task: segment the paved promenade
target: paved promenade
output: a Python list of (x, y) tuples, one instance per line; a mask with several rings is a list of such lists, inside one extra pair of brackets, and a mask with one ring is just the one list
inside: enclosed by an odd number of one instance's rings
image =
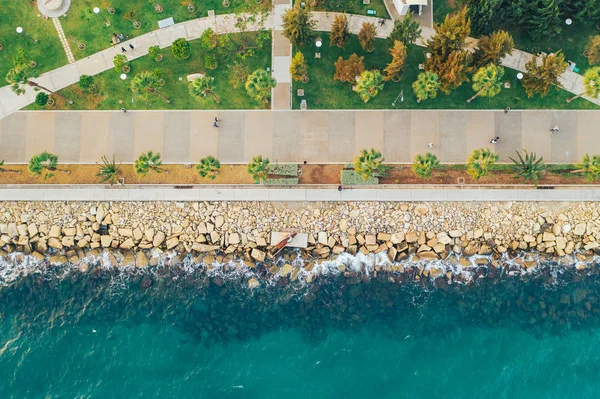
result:
[(2, 197), (0, 201), (198, 201), (338, 201), (562, 201), (574, 202), (589, 201), (600, 201), (600, 190), (587, 188), (577, 189), (536, 190), (532, 189), (434, 189), (427, 188), (383, 189), (347, 189), (340, 192), (335, 188), (290, 188), (286, 189), (274, 188), (209, 188), (175, 189), (171, 187), (159, 188), (112, 188), (106, 186), (94, 188), (54, 188), (2, 189)]
[[(127, 57), (131, 60), (146, 55), (149, 47), (155, 45), (165, 48), (171, 45), (174, 40), (181, 37), (191, 40), (198, 39), (206, 29), (211, 28), (218, 33), (236, 32), (234, 14), (227, 14), (214, 17), (200, 18), (183, 22), (139, 36), (120, 44), (126, 47), (131, 43), (136, 49), (127, 53)], [(116, 46), (43, 74), (35, 81), (54, 92), (78, 82), (80, 75), (96, 75), (113, 67), (113, 57), (120, 53), (120, 47)], [(280, 109), (285, 106), (291, 82), (287, 69), (291, 58), (291, 51), (286, 40), (281, 35), (281, 31), (275, 30), (273, 38), (273, 63), (274, 75), (282, 82), (274, 90), (274, 109)], [(34, 102), (36, 93), (28, 87), (25, 95), (19, 96), (15, 95), (8, 86), (0, 87), (0, 119)], [(383, 25), (378, 24), (379, 18), (347, 14), (350, 33), (357, 34), (364, 22), (375, 23), (378, 38), (385, 38), (390, 34), (393, 27), (393, 21), (389, 20)], [(280, 19), (283, 12), (289, 5), (289, 0), (277, 0), (275, 16), (270, 15), (263, 21), (248, 28), (248, 30), (270, 29), (280, 27)], [(567, 70), (560, 79), (565, 89), (575, 94), (581, 94), (583, 90), (583, 76)], [(512, 55), (505, 58), (501, 64), (525, 72), (525, 63), (534, 56), (516, 49)], [(317, 31), (329, 31), (336, 13), (324, 12), (314, 12), (313, 17), (317, 24)], [(422, 36), (416, 44), (423, 46), (426, 40), (434, 34), (434, 29), (422, 26)], [(600, 105), (600, 100), (583, 96), (588, 100)]]
[[(382, 151), (388, 163), (410, 163), (416, 155), (431, 151), (443, 162), (464, 162), (474, 148), (489, 147), (499, 154), (501, 161), (510, 162), (507, 156), (515, 156), (515, 150), (525, 149), (536, 152), (549, 163), (577, 163), (586, 154), (600, 154), (600, 138), (598, 134), (600, 111), (511, 111), (506, 114), (502, 111), (406, 111), (276, 111), (131, 111), (126, 113), (111, 111), (18, 112), (0, 121), (0, 158), (9, 163), (27, 163), (31, 156), (46, 150), (58, 155), (61, 163), (96, 163), (105, 155), (130, 164), (145, 150), (159, 151), (166, 163), (195, 163), (205, 155), (214, 155), (224, 163), (245, 163), (258, 154), (269, 157), (272, 161), (287, 162), (343, 163), (352, 161), (362, 148), (375, 148)], [(219, 129), (212, 126), (215, 115), (222, 119)], [(501, 138), (496, 146), (488, 143), (495, 135)], [(549, 130), (557, 124), (561, 130), (553, 135)], [(434, 143), (434, 149), (428, 149), (428, 143)]]

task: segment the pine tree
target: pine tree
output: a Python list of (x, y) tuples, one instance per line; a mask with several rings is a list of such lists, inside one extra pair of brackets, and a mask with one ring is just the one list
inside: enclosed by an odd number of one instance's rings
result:
[(529, 20), (529, 28), (528, 30), (532, 38), (539, 40), (555, 36), (561, 33), (563, 24), (562, 15), (559, 8), (563, 0), (541, 0)]
[(500, 30), (493, 33), (489, 36), (484, 36), (480, 38), (477, 44), (477, 48), (473, 56), (473, 61), (476, 67), (480, 67), (490, 63), (499, 64), (502, 58), (511, 53), (514, 47), (514, 42), (510, 34), (502, 30)]
[(314, 36), (316, 26), (316, 22), (311, 19), (310, 7), (306, 6), (302, 7), (301, 2), (299, 1), (294, 4), (295, 5), (284, 13), (282, 23), (283, 31), (283, 35), (289, 39), (294, 46), (299, 46), (305, 43)]
[(471, 21), (467, 17), (468, 8), (465, 7), (460, 11), (456, 13), (447, 15), (443, 23), (434, 25), (436, 34), (427, 42), (427, 47), (432, 55), (437, 56), (443, 59), (449, 55), (453, 51), (464, 49), (466, 38), (470, 35), (471, 29), (470, 30)]
[(392, 57), (392, 59), (385, 69), (386, 75), (383, 79), (387, 81), (391, 80), (395, 82), (399, 81), (401, 77), (404, 66), (406, 55), (406, 46), (400, 41), (396, 40), (394, 46), (389, 50)]
[(490, 33), (496, 25), (500, 23), (498, 16), (503, 10), (507, 6), (503, 0), (462, 0), (462, 3), (468, 4), (468, 14), (472, 22), (471, 28), (474, 34), (481, 35), (486, 35)]
[(527, 72), (522, 81), (524, 87), (529, 97), (539, 93), (542, 98), (548, 93), (552, 85), (562, 87), (558, 79), (563, 72), (567, 69), (568, 65), (565, 61), (564, 56), (559, 50), (557, 53), (549, 55), (543, 55), (541, 65), (538, 65), (537, 58), (532, 58), (526, 65)]
[(410, 12), (401, 20), (395, 20), (393, 30), (388, 38), (388, 42), (390, 47), (394, 46), (396, 40), (400, 41), (406, 46), (410, 45), (415, 43), (418, 38), (420, 37), (421, 31), (419, 24), (414, 18), (412, 12)]
[(297, 81), (301, 81), (307, 74), (307, 67), (303, 53), (298, 50), (292, 59), (290, 68), (290, 72), (293, 80)]
[(455, 89), (462, 85), (462, 83), (469, 81), (467, 74), (471, 72), (471, 68), (468, 66), (470, 58), (470, 53), (466, 50), (458, 50), (450, 52), (444, 59), (438, 56), (432, 56), (428, 61), (425, 68), (426, 71), (436, 73), (440, 83), (440, 88), (444, 93), (449, 94), (451, 90)]
[(412, 85), (413, 91), (417, 97), (417, 101), (420, 102), (423, 100), (432, 99), (436, 97), (440, 86), (437, 74), (430, 72), (424, 72), (419, 74), (418, 78)]
[(349, 39), (348, 22), (346, 15), (342, 14), (336, 16), (333, 23), (331, 27), (330, 36), (330, 46), (336, 46), (340, 48), (344, 47), (348, 40)]
[(498, 94), (501, 90), (502, 84), (503, 84), (502, 79), (504, 75), (504, 68), (496, 66), (495, 64), (488, 64), (488, 65), (479, 69), (473, 77), (473, 83), (472, 88), (477, 93), (466, 101), (469, 103), (478, 96), (488, 97), (492, 97)]
[(356, 84), (353, 88), (353, 91), (359, 93), (360, 97), (365, 103), (376, 96), (379, 92), (384, 86), (384, 82), (383, 77), (378, 70), (374, 70), (370, 71), (363, 71), (359, 78), (357, 80)]
[(356, 77), (360, 76), (364, 69), (364, 57), (360, 57), (355, 53), (350, 56), (348, 60), (344, 60), (341, 56), (338, 59), (334, 64), (336, 71), (334, 75), (334, 80), (338, 80), (342, 82), (355, 82)]
[(358, 35), (358, 38), (363, 49), (368, 52), (374, 52), (374, 44), (376, 33), (376, 29), (374, 24), (370, 23), (364, 22)]

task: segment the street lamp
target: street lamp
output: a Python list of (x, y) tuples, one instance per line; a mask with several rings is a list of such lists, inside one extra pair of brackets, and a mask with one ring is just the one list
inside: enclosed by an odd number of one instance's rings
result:
[(572, 19), (568, 18), (565, 20), (565, 24), (568, 26), (570, 26), (572, 23), (573, 22)]
[(104, 21), (107, 27), (111, 25), (110, 22), (99, 12), (101, 11), (100, 8), (96, 7), (94, 7), (93, 10), (94, 13), (100, 15), (101, 17)]
[(399, 98), (402, 103), (404, 100), (404, 90), (402, 89), (401, 91), (394, 101), (393, 100), (392, 106), (395, 106)]
[(320, 48), (322, 45), (322, 40), (319, 38), (318, 38), (315, 43), (315, 44), (318, 50), (319, 48), (320, 50)]
[(127, 75), (124, 73), (123, 72), (120, 76), (121, 81), (122, 80), (126, 80), (127, 79)]

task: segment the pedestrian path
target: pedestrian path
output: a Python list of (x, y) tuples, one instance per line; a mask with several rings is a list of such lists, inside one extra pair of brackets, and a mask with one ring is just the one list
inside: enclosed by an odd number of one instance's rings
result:
[(60, 40), (64, 50), (67, 56), (68, 62), (71, 63), (75, 62), (75, 58), (74, 57), (67, 39), (63, 30), (59, 19), (57, 18), (52, 18), (53, 23), (57, 31)]
[[(221, 34), (240, 31), (235, 27), (236, 15), (229, 14), (191, 20), (180, 23), (142, 35), (120, 44), (127, 48), (129, 44), (135, 45), (135, 50), (127, 53), (127, 57), (131, 60), (147, 54), (148, 48), (155, 45), (165, 48), (171, 45), (174, 40), (181, 37), (191, 40), (198, 39), (206, 29), (211, 28), (217, 33)], [(113, 67), (112, 61), (114, 56), (120, 53), (120, 46), (107, 49), (88, 57), (43, 74), (35, 81), (53, 91), (57, 91), (77, 82), (81, 75), (96, 75)], [(25, 95), (16, 96), (8, 85), (0, 88), (0, 119), (34, 102), (36, 93), (32, 88), (27, 87)], [(389, 20), (384, 24), (378, 24), (380, 18), (349, 14), (346, 14), (349, 21), (349, 29), (351, 33), (358, 34), (364, 22), (374, 23), (378, 38), (387, 38), (393, 29), (393, 21)], [(269, 30), (281, 25), (280, 21), (276, 25), (276, 19), (281, 17), (283, 7), (289, 7), (288, 0), (276, 0), (287, 4), (276, 4), (275, 18), (272, 14), (248, 27), (248, 31)], [(583, 76), (568, 70), (559, 78), (565, 89), (577, 95), (583, 92)], [(519, 50), (514, 50), (512, 55), (505, 57), (502, 61), (503, 65), (524, 72), (526, 62), (534, 56)], [(317, 24), (317, 31), (329, 31), (334, 18), (340, 13), (326, 12), (314, 12), (313, 17)], [(285, 101), (285, 91), (290, 95), (285, 85), (291, 83), (291, 78), (281, 76), (281, 83), (274, 93), (274, 97), (278, 104), (272, 107), (278, 109)], [(275, 65), (275, 55), (273, 59), (274, 73), (278, 76), (286, 72), (286, 62), (291, 56), (291, 48), (289, 56), (277, 55), (279, 61)], [(435, 32), (432, 28), (422, 27), (422, 36), (416, 43), (422, 47)], [(286, 45), (281, 34), (273, 37), (280, 44), (272, 49), (279, 54), (284, 54)], [(587, 100), (600, 106), (600, 99), (582, 96)], [(282, 6), (278, 13), (277, 5)], [(289, 75), (289, 66), (286, 73)]]
[[(162, 153), (163, 162), (193, 164), (203, 157), (213, 155), (223, 163), (248, 163), (255, 155), (263, 155), (274, 162), (349, 163), (364, 148), (375, 148), (381, 151), (388, 163), (411, 163), (416, 155), (432, 151), (443, 163), (464, 163), (473, 149), (492, 148), (502, 162), (509, 162), (517, 150), (527, 149), (543, 157), (546, 163), (578, 163), (585, 154), (600, 154), (600, 137), (597, 132), (600, 121), (600, 111), (564, 111), (538, 110), (509, 112), (488, 110), (469, 111), (439, 110), (363, 110), (299, 111), (283, 110), (247, 111), (219, 111), (220, 129), (213, 128), (215, 111), (190, 111), (61, 111), (27, 111), (15, 113), (0, 121), (0, 161), (26, 164), (33, 155), (46, 151), (58, 155), (60, 162), (94, 164), (104, 155), (124, 163), (133, 163), (140, 153), (149, 150)], [(550, 128), (560, 126), (559, 133), (551, 134)], [(490, 140), (497, 136), (501, 138), (497, 144), (490, 144)], [(434, 149), (428, 148), (428, 143), (434, 143)]]
[(420, 186), (413, 188), (354, 188), (338, 191), (337, 187), (289, 188), (247, 187), (239, 186), (235, 187), (195, 186), (185, 189), (177, 189), (172, 186), (160, 187), (112, 187), (99, 185), (74, 188), (67, 186), (60, 188), (54, 187), (30, 188), (2, 188), (2, 201), (9, 201), (265, 201), (288, 202), (323, 201), (399, 201), (403, 202), (494, 201), (558, 201), (575, 202), (600, 200), (600, 190), (589, 188), (564, 188), (551, 190), (521, 189), (480, 189), (458, 188), (428, 188)]
[(283, 34), (282, 22), (283, 16), (292, 6), (291, 0), (274, 0), (273, 10), (274, 16), (273, 20), (272, 41), (273, 52), (272, 55), (272, 68), (273, 76), (277, 81), (277, 85), (272, 91), (272, 99), (271, 101), (272, 109), (285, 110), (291, 109), (291, 96), (292, 82), (290, 70), (292, 55), (292, 46), (289, 40)]

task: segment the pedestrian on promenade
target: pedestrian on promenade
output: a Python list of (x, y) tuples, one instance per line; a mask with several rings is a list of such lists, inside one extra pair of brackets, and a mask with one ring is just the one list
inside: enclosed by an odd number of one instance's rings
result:
[(121, 108), (121, 110), (124, 114), (125, 113), (127, 112), (125, 108)]
[(133, 51), (134, 47), (132, 44), (129, 44), (129, 46)]
[(557, 125), (555, 126), (551, 129), (550, 130), (551, 133), (557, 133), (559, 131), (559, 127)]
[(123, 47), (121, 47), (122, 53), (125, 53), (126, 51), (127, 50)]
[(434, 144), (432, 143), (428, 143), (428, 148), (433, 149), (434, 148)]
[(340, 191), (340, 193), (343, 189), (341, 185), (339, 186), (338, 187), (338, 191)]
[(504, 111), (504, 113), (508, 113), (510, 111), (510, 107), (506, 107)]
[(214, 127), (218, 128), (219, 126), (218, 127), (218, 122), (216, 119), (214, 123), (213, 122), (213, 127)]
[(489, 142), (492, 144), (496, 144), (498, 142), (499, 138), (500, 137), (495, 137)]
[(214, 118), (215, 122), (217, 122), (217, 123), (221, 120), (217, 117)]

